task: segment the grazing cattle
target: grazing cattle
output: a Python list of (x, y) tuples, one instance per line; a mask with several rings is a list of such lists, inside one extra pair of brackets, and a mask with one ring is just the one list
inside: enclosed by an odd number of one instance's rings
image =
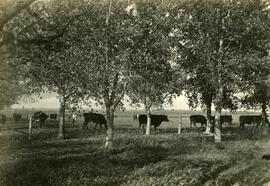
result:
[[(164, 120), (164, 122), (168, 122), (169, 120), (168, 121), (168, 116), (166, 115), (151, 115), (151, 125), (155, 126), (154, 127), (155, 132), (156, 130), (156, 128), (160, 126), (160, 125)], [(142, 125), (143, 127), (144, 128), (147, 123), (147, 115), (143, 114), (139, 114), (137, 118), (139, 121), (139, 129), (140, 129)]]
[(95, 130), (98, 124), (99, 126), (100, 124), (100, 128), (101, 130), (103, 124), (107, 130), (107, 122), (104, 116), (104, 115), (96, 113), (89, 112), (91, 113), (83, 113), (84, 121), (83, 125), (83, 129), (88, 129), (88, 123), (92, 122), (95, 123)]
[[(262, 115), (242, 115), (239, 117), (240, 127), (242, 129), (244, 129), (244, 125), (247, 124), (253, 124), (257, 126), (259, 126), (261, 123), (263, 118)], [(266, 122), (269, 126), (269, 121), (266, 117)]]
[(2, 124), (3, 125), (7, 124), (6, 123), (6, 115), (2, 114), (0, 116), (1, 116), (1, 120), (0, 121)]
[(52, 121), (57, 119), (57, 114), (50, 114), (50, 120)]
[(233, 115), (221, 115), (221, 123), (222, 125), (226, 123), (226, 124), (231, 125), (232, 125), (232, 119), (233, 121), (232, 116)]
[[(205, 116), (201, 115), (191, 115), (190, 118), (190, 126), (191, 128), (193, 124), (196, 128), (196, 123), (200, 123), (201, 125), (201, 127), (206, 126), (207, 120)], [(233, 124), (232, 123), (232, 115), (221, 115), (221, 124), (227, 123), (229, 125)], [(214, 124), (215, 122), (215, 116), (211, 116), (211, 123)]]
[[(197, 127), (196, 124), (196, 123), (200, 123), (202, 128), (202, 126), (206, 126), (207, 121), (205, 116), (201, 115), (191, 115), (190, 118), (190, 126), (191, 128), (193, 124), (196, 128)], [(211, 121), (213, 119), (211, 116)]]
[(35, 124), (39, 123), (40, 127), (44, 126), (45, 122), (48, 117), (48, 115), (43, 112), (40, 111), (33, 114), (35, 115), (32, 116), (33, 122), (34, 120)]
[[(233, 121), (232, 116), (233, 115), (221, 115), (220, 119), (221, 121), (221, 125), (225, 124), (225, 123), (229, 125), (232, 125), (232, 119)], [(215, 116), (211, 116), (211, 122), (214, 123), (215, 123)]]
[(22, 115), (20, 114), (14, 113), (13, 116), (13, 118), (15, 122), (19, 121), (22, 117)]

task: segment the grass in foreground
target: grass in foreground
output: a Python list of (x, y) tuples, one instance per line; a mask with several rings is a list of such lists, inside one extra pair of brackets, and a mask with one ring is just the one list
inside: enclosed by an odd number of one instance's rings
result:
[(37, 131), (32, 144), (26, 143), (27, 139), (27, 135), (16, 135), (6, 138), (1, 139), (1, 160), (0, 173), (0, 185), (73, 185), (167, 185), (262, 185), (270, 181), (270, 161), (261, 160), (262, 153), (270, 153), (270, 147), (269, 138), (261, 139), (245, 139), (239, 138), (223, 142), (224, 148), (217, 148), (215, 144), (203, 137), (197, 132), (188, 132), (181, 135), (173, 134), (164, 129), (157, 134), (147, 137), (143, 136), (135, 130), (129, 129), (121, 129), (117, 130), (115, 142), (115, 147), (112, 151), (108, 152), (102, 148), (104, 136), (103, 132), (83, 131), (77, 128), (68, 131), (68, 135), (71, 139), (61, 141), (53, 140), (57, 134), (54, 130), (49, 129)]

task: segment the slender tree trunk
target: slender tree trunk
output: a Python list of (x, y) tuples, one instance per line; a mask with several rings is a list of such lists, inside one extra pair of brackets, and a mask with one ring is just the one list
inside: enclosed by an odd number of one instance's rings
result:
[(146, 131), (145, 135), (150, 135), (151, 131), (151, 113), (149, 108), (146, 112), (147, 120)]
[(267, 115), (266, 110), (267, 106), (266, 105), (266, 101), (264, 100), (261, 107), (262, 107), (261, 113), (262, 117), (262, 121), (261, 125), (262, 131), (262, 135), (265, 136), (267, 135), (267, 130), (266, 123)]
[(114, 111), (111, 106), (106, 106), (106, 112), (107, 126), (106, 135), (105, 144), (105, 148), (107, 149), (111, 149), (113, 146), (113, 130), (114, 126), (113, 128), (114, 115)]
[(221, 138), (222, 129), (221, 120), (222, 105), (223, 91), (223, 87), (221, 84), (218, 90), (217, 99), (217, 113), (215, 117), (215, 133), (214, 131), (215, 137), (215, 142), (217, 143), (221, 142), (222, 139)]
[[(224, 87), (222, 79), (222, 71), (223, 53), (223, 36), (221, 36), (221, 38), (219, 42), (219, 49), (220, 59), (218, 60), (217, 67), (216, 78), (217, 76), (217, 94), (216, 99), (217, 97), (217, 103), (216, 107), (217, 109), (217, 113), (215, 117), (214, 131), (215, 137), (215, 141), (216, 143), (220, 143), (222, 141), (221, 136), (222, 129), (221, 120), (222, 105), (223, 95), (223, 89)], [(222, 29), (224, 24), (224, 19), (222, 17)]]
[(64, 139), (65, 137), (65, 113), (66, 101), (64, 98), (60, 100), (59, 118), (59, 128), (58, 139)]
[(211, 132), (211, 125), (212, 127), (211, 120), (211, 102), (209, 105), (209, 102), (206, 106), (207, 114), (207, 122), (205, 134), (210, 134)]
[(262, 111), (261, 109), (262, 121), (262, 125), (265, 125), (266, 123), (266, 119), (267, 115), (266, 110), (266, 103), (264, 100), (261, 107)]
[(145, 100), (145, 108), (147, 119), (146, 131), (145, 135), (150, 135), (151, 131), (151, 114), (150, 110), (151, 106), (151, 101), (149, 96), (147, 96)]
[[(106, 103), (106, 101), (105, 100), (106, 112), (107, 126), (105, 142), (105, 148), (107, 149), (111, 149), (113, 146), (113, 114), (114, 112), (112, 108), (112, 104)], [(110, 45), (109, 46), (110, 38), (110, 34), (109, 34), (111, 31), (109, 25), (110, 27), (110, 21), (112, 5), (112, 0), (108, 0), (108, 8), (106, 12), (106, 16), (105, 25), (106, 25), (108, 34), (107, 35), (107, 46), (105, 49), (105, 59), (107, 63), (111, 62), (109, 59), (110, 55), (109, 57)], [(109, 97), (106, 98), (109, 99)]]

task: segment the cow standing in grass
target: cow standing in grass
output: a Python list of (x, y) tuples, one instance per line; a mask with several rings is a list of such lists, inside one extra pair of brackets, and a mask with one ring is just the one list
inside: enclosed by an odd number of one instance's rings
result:
[[(165, 122), (169, 122), (168, 117), (167, 115), (153, 115), (149, 116), (151, 117), (151, 125), (155, 126), (154, 127), (155, 132), (156, 132), (156, 128), (160, 126), (163, 121)], [(139, 130), (142, 127), (144, 129), (147, 123), (147, 115), (145, 114), (139, 114), (137, 118), (138, 118), (139, 124)]]
[(104, 115), (96, 113), (89, 112), (91, 113), (83, 113), (84, 121), (83, 125), (83, 129), (88, 129), (88, 123), (92, 122), (95, 123), (95, 130), (97, 127), (98, 124), (100, 127), (100, 129), (102, 129), (102, 125), (104, 125), (107, 130), (107, 122), (104, 116)]
[(57, 119), (57, 114), (50, 114), (50, 117), (51, 123), (52, 121)]
[(19, 121), (22, 117), (22, 115), (20, 114), (14, 113), (13, 116), (13, 118), (15, 122)]
[[(239, 117), (240, 127), (242, 129), (244, 129), (245, 124), (252, 124), (256, 126), (257, 127), (261, 124), (263, 119), (262, 115), (242, 115)], [(266, 120), (266, 124), (270, 125), (268, 118), (264, 119)]]
[(45, 125), (45, 122), (48, 117), (48, 115), (43, 112), (40, 111), (35, 113), (34, 114), (32, 117), (32, 118), (36, 125), (38, 122), (41, 128), (42, 127)]
[[(190, 126), (191, 128), (193, 124), (196, 128), (196, 123), (200, 123), (201, 125), (201, 127), (205, 127), (207, 122), (206, 117), (202, 115), (191, 115), (190, 118)], [(222, 125), (226, 123), (229, 125), (233, 124), (232, 123), (232, 116), (230, 115), (221, 115), (221, 119), (220, 117), (221, 123)], [(215, 117), (213, 116), (211, 116), (211, 124), (212, 126), (215, 122)]]
[[(191, 115), (190, 118), (190, 126), (191, 128), (194, 124), (195, 128), (196, 126), (197, 128), (196, 123), (200, 123), (201, 125), (201, 127), (205, 127), (207, 122), (206, 118), (204, 117), (206, 116), (200, 115)], [(211, 122), (212, 120), (213, 115), (211, 118)]]

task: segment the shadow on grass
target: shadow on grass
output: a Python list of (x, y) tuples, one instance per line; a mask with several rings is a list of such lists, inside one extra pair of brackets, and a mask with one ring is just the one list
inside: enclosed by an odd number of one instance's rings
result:
[[(6, 164), (1, 167), (1, 180), (0, 185), (26, 185), (68, 185), (68, 180), (72, 185), (90, 184), (98, 185), (101, 180), (96, 178), (103, 177), (102, 184), (114, 184), (118, 185), (123, 182), (126, 175), (135, 168), (142, 167), (148, 164), (160, 161), (166, 157), (167, 149), (159, 146), (141, 146), (140, 148), (118, 149), (108, 152), (107, 152), (102, 149), (95, 149), (90, 147), (88, 150), (73, 150), (64, 154), (60, 151), (54, 150), (55, 155), (51, 154), (49, 156), (45, 153), (37, 157), (35, 154), (29, 153), (29, 157), (23, 159), (19, 158), (11, 164)], [(51, 150), (56, 146), (47, 146), (49, 152)], [(65, 148), (69, 148), (67, 144)]]

